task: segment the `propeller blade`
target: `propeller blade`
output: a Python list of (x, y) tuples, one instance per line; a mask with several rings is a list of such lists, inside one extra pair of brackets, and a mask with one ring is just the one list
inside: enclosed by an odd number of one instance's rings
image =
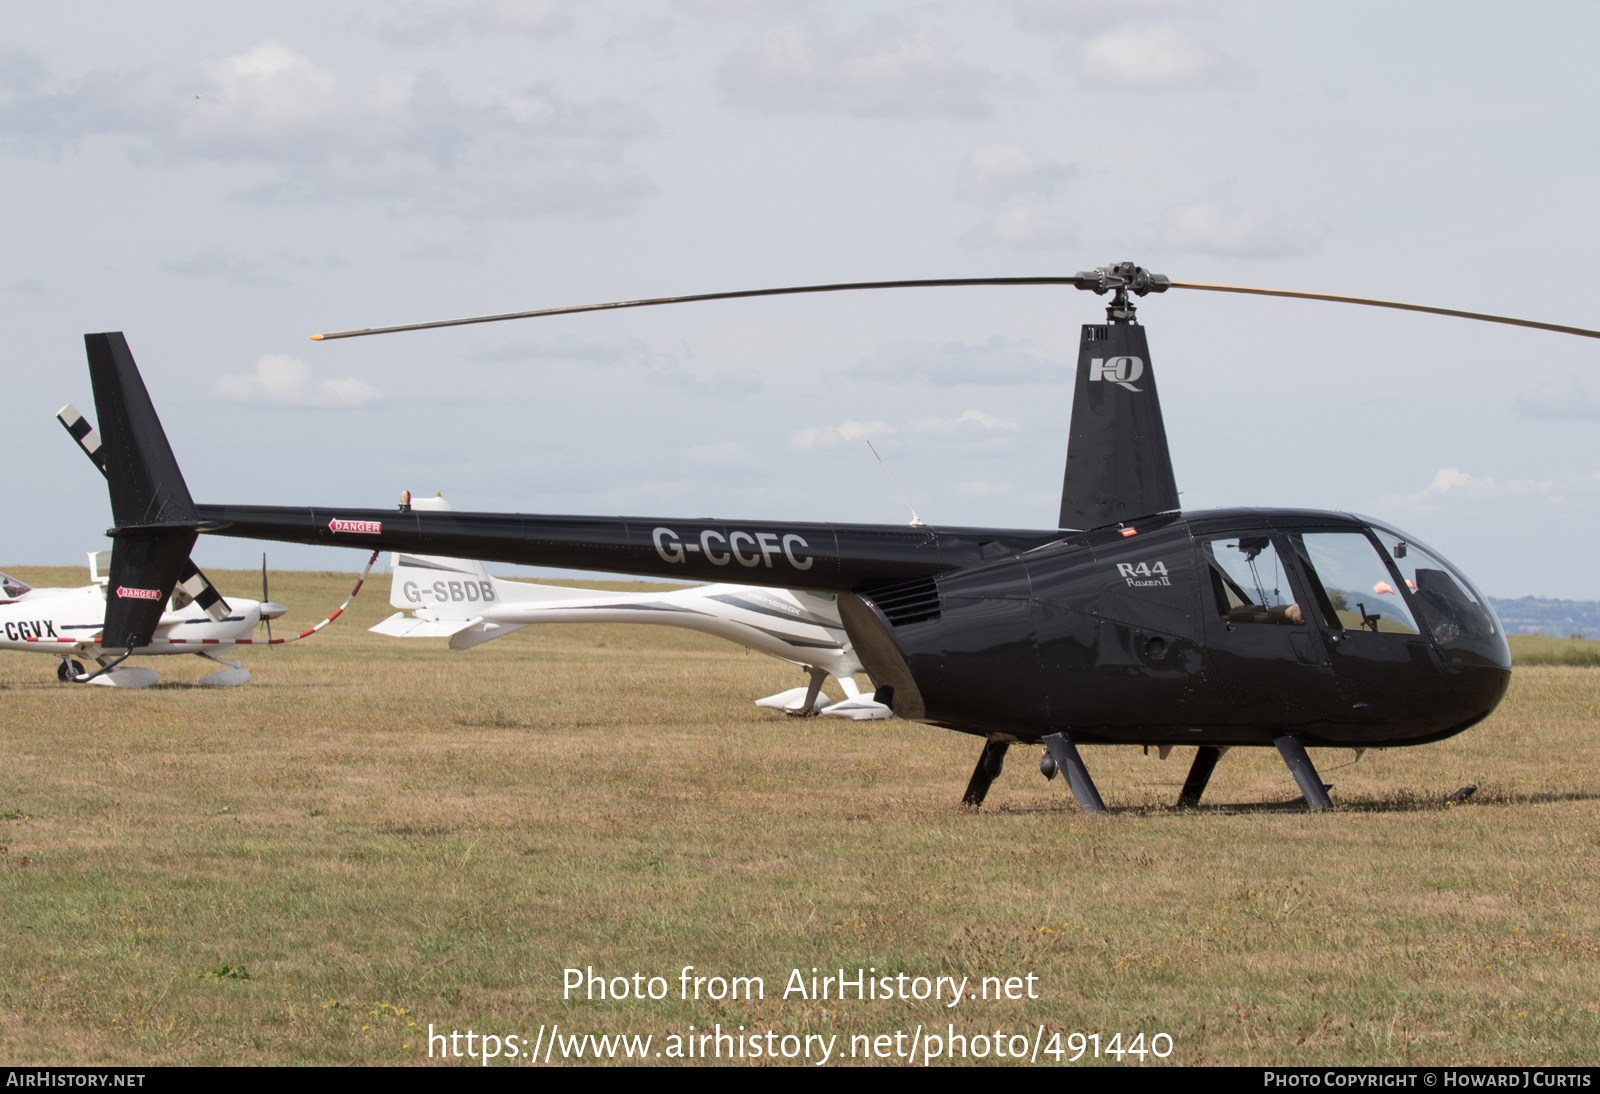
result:
[(1040, 277), (929, 279), (844, 283), (700, 294), (559, 307), (429, 322), (315, 334), (310, 336), (311, 340), (328, 340), (575, 313), (633, 308), (680, 303), (858, 290), (932, 287), (1062, 285), (1086, 288), (1092, 279), (1087, 273), (1066, 277)]
[[(266, 605), (271, 603), (268, 588), (268, 576), (266, 556), (264, 551), (262, 565), (262, 593), (261, 604)], [(272, 638), (271, 616), (263, 614), (262, 619), (266, 626), (269, 645)]]
[(1600, 339), (1600, 331), (1577, 327), (1460, 310), (1353, 296), (1191, 282), (1171, 281), (1172, 288), (1336, 302), (1434, 314), (1544, 330)]

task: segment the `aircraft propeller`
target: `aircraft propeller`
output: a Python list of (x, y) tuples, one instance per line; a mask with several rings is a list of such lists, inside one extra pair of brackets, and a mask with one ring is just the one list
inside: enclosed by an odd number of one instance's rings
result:
[(271, 601), (269, 593), (266, 553), (263, 551), (262, 564), (262, 596), (260, 606), (260, 619), (266, 626), (269, 648), (272, 640), (272, 620), (286, 614), (286, 608)]

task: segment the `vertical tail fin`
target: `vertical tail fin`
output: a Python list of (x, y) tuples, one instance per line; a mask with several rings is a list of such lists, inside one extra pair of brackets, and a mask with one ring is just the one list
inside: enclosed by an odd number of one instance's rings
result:
[(1091, 529), (1179, 507), (1179, 500), (1144, 328), (1131, 321), (1083, 326), (1072, 413), (1069, 448), (1058, 528)]
[(118, 332), (85, 335), (90, 374), (103, 441), (100, 451), (108, 481), (115, 529), (102, 648), (127, 649), (148, 645), (170, 594), (189, 564), (188, 555), (198, 532), (197, 512), (124, 336)]
[(85, 335), (91, 380), (104, 444), (103, 454), (109, 481), (114, 524), (118, 527), (196, 521), (195, 508), (163, 429), (122, 332)]

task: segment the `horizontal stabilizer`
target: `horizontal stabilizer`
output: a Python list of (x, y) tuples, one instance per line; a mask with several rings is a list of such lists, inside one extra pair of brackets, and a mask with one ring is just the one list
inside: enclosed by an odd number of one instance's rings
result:
[(823, 709), (819, 712), (824, 716), (845, 718), (853, 720), (879, 720), (893, 717), (893, 712), (891, 707), (868, 698), (845, 699)]
[(409, 617), (400, 611), (368, 629), (372, 632), (399, 638), (427, 638), (450, 637), (481, 621), (476, 619), (450, 620), (429, 620)]
[[(808, 689), (804, 685), (756, 701), (755, 705), (762, 708), (789, 711), (799, 711), (803, 705)], [(813, 710), (821, 712), (831, 701), (828, 696), (819, 691), (813, 705)]]

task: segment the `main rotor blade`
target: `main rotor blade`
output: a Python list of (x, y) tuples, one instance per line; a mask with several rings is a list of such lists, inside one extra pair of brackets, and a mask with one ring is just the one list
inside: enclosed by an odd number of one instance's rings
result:
[(1600, 339), (1600, 331), (1489, 314), (1368, 298), (1341, 295), (1179, 281), (1173, 280), (1170, 284), (1174, 288), (1336, 302), (1434, 314), (1544, 330)]
[(1088, 279), (1078, 276), (1051, 277), (926, 279), (828, 284), (665, 297), (550, 308), (429, 322), (315, 334), (310, 336), (311, 340), (328, 340), (575, 313), (634, 308), (679, 303), (873, 289), (981, 286), (1067, 285), (1086, 288)]

